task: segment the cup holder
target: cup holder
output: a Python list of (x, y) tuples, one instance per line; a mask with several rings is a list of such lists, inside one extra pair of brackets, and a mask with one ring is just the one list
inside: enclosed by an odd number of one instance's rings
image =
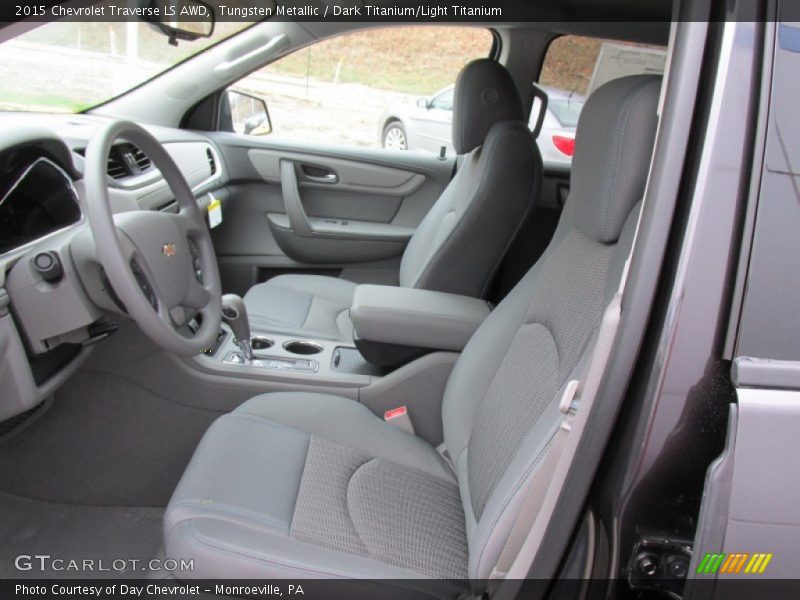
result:
[(320, 353), (323, 349), (320, 345), (306, 341), (289, 341), (283, 344), (283, 348), (290, 353), (301, 355), (312, 355)]
[(253, 337), (251, 340), (251, 346), (253, 351), (261, 350), (265, 350), (270, 348), (274, 345), (274, 341), (270, 339), (262, 337)]

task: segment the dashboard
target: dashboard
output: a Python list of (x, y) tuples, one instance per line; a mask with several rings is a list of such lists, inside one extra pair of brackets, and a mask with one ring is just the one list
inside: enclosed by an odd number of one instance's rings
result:
[[(81, 221), (80, 181), (83, 174), (86, 147), (93, 134), (107, 119), (101, 117), (78, 115), (34, 115), (27, 113), (2, 113), (0, 117), (0, 246), (0, 269), (11, 252)], [(144, 153), (132, 144), (122, 142), (113, 147), (108, 160), (107, 169), (112, 207), (115, 212), (130, 210), (169, 210), (174, 207), (174, 198), (160, 174)], [(218, 151), (206, 138), (197, 133), (160, 127), (147, 127), (171, 156), (196, 194), (201, 195), (224, 184), (222, 164)]]
[[(81, 250), (94, 247), (84, 212), (84, 155), (90, 138), (108, 119), (90, 115), (56, 115), (0, 113), (0, 375), (0, 421), (35, 407), (75, 370), (91, 350), (91, 344), (107, 330), (109, 310), (119, 312), (118, 305), (102, 303), (112, 293), (96, 257)], [(124, 140), (113, 145), (106, 167), (110, 203), (114, 214), (134, 210), (178, 211), (174, 196), (158, 170), (140, 149)], [(172, 157), (201, 205), (208, 202), (208, 192), (220, 193), (227, 182), (217, 148), (200, 133), (159, 127), (146, 127)], [(40, 266), (45, 256), (58, 263), (57, 278)]]

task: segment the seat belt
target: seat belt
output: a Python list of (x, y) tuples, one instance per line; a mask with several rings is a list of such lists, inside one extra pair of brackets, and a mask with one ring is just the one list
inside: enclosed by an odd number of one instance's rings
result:
[(457, 155), (454, 161), (450, 182), (454, 179), (463, 161), (465, 155)]
[(580, 380), (570, 380), (566, 386), (558, 408), (564, 416), (546, 448), (544, 457), (533, 476), (529, 487), (530, 491), (525, 498), (516, 520), (504, 545), (497, 562), (490, 575), (487, 590), (491, 596), (498, 582), (504, 579), (521, 549), (541, 508), (570, 430), (577, 409), (574, 400)]

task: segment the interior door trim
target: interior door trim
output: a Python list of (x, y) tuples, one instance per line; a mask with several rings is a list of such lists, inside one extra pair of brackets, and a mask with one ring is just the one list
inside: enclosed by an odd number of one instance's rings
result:
[(415, 193), (425, 182), (425, 175), (409, 170), (386, 166), (374, 165), (359, 161), (341, 158), (323, 158), (316, 156), (278, 150), (260, 149), (248, 149), (248, 156), (255, 170), (262, 179), (269, 182), (282, 182), (283, 174), (281, 164), (286, 161), (296, 164), (306, 164), (329, 171), (337, 177), (336, 183), (328, 179), (317, 181), (306, 175), (299, 182), (298, 186), (323, 188), (362, 193), (372, 193), (387, 196), (404, 197)]
[(295, 234), (302, 237), (310, 237), (315, 235), (301, 202), (297, 177), (295, 163), (290, 160), (281, 160), (280, 163), (281, 186), (283, 201), (290, 225)]

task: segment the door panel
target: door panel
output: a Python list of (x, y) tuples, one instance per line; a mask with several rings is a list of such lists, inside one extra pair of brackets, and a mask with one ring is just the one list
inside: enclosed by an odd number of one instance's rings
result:
[(401, 198), (412, 194), (417, 191), (425, 179), (424, 175), (408, 170), (376, 164), (371, 164), (359, 161), (312, 154), (263, 149), (251, 149), (248, 153), (249, 158), (256, 171), (265, 182), (281, 182), (280, 162), (288, 160), (298, 165), (297, 174), (301, 186), (313, 189), (382, 195), (392, 198)]
[(360, 193), (356, 194), (333, 187), (329, 189), (319, 189), (300, 183), (303, 205), (309, 217), (333, 217), (347, 219), (360, 219), (368, 221), (387, 223), (391, 222), (399, 210), (403, 200), (402, 196), (383, 195), (378, 193)]
[(410, 236), (448, 183), (453, 169), (453, 160), (441, 160), (425, 153), (391, 151), (353, 147), (326, 146), (223, 133), (211, 135), (219, 150), (227, 169), (229, 184), (223, 203), (224, 222), (212, 231), (227, 291), (241, 292), (264, 277), (286, 271), (327, 269), (334, 275), (347, 268), (348, 277), (385, 282), (395, 280), (400, 258)]

